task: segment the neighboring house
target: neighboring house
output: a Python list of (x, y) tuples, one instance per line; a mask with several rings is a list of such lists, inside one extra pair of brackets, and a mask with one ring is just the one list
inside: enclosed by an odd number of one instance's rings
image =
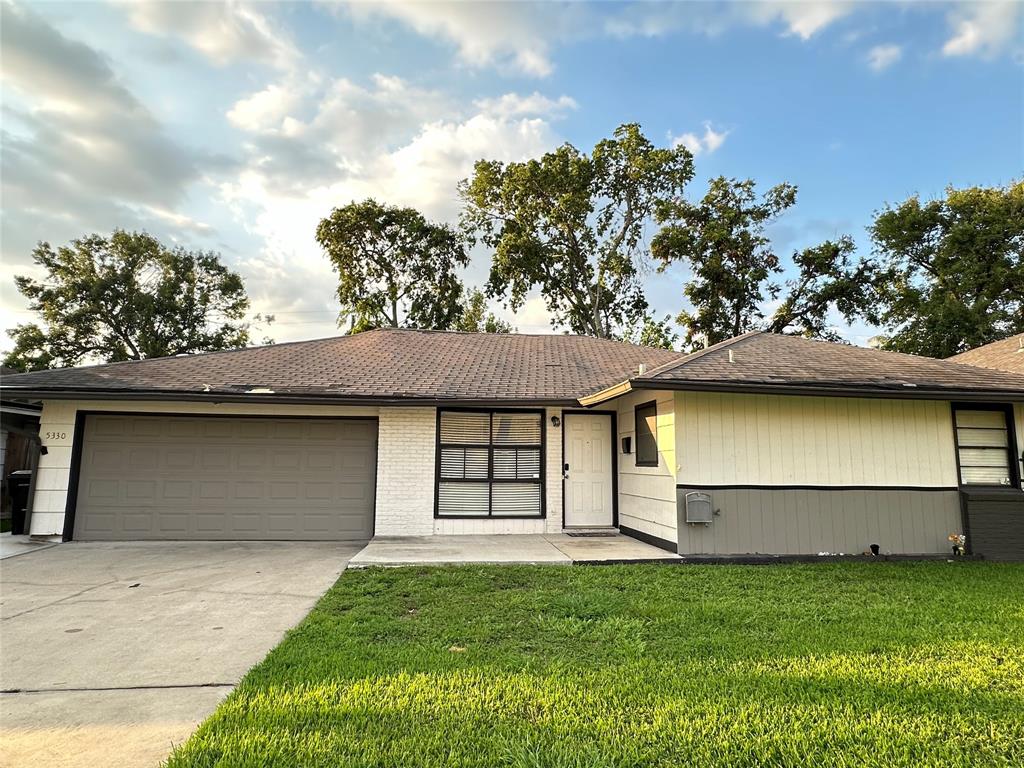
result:
[[(965, 514), (970, 524), (971, 538), (976, 549), (1018, 558), (1024, 557), (1024, 527), (1021, 522), (1024, 512), (1017, 503), (983, 489), (973, 488), (965, 490), (964, 497)], [(1024, 332), (953, 356), (949, 360), (963, 364), (1024, 375)], [(1024, 444), (1024, 429), (1018, 420), (1018, 439), (1017, 450), (1024, 467), (1024, 457), (1019, 454)]]
[[(39, 406), (5, 401), (0, 407), (0, 517), (6, 520), (12, 517), (13, 512), (9, 484), (9, 479), (12, 472), (32, 469), (32, 461), (37, 453), (39, 419), (41, 410)], [(0, 388), (5, 382), (7, 377), (16, 374), (17, 370), (4, 366), (0, 366)]]
[(1024, 435), (1024, 376), (936, 360), (772, 334), (750, 333), (689, 355), (587, 337), (380, 330), (342, 337), (231, 351), (26, 374), (5, 379), (4, 396), (41, 402), (44, 445), (31, 523), (32, 534), (86, 540), (165, 539), (365, 539), (373, 535), (560, 532), (568, 528), (615, 527), (637, 538), (685, 553), (719, 555), (861, 553), (874, 543), (885, 553), (948, 553), (947, 535), (971, 528), (961, 503), (963, 489), (983, 488), (1024, 511), (1017, 435)]
[(955, 362), (979, 367), (1024, 374), (1024, 332), (959, 354), (947, 359)]

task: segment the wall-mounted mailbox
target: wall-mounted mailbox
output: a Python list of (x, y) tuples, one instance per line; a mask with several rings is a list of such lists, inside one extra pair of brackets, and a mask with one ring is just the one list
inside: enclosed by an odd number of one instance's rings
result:
[(711, 524), (713, 521), (713, 515), (712, 500), (710, 494), (699, 492), (690, 492), (685, 495), (685, 522), (688, 524)]
[(622, 454), (628, 454), (632, 453), (632, 436), (625, 436), (621, 438)]

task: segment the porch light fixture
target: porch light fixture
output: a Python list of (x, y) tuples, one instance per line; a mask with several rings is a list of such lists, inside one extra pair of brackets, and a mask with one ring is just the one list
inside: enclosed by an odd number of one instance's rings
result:
[(551, 423), (553, 427), (557, 427), (560, 426), (560, 419), (557, 415), (553, 415), (551, 418)]

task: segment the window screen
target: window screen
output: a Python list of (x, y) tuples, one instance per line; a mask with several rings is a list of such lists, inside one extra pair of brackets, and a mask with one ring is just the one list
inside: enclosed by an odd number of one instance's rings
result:
[(635, 412), (636, 447), (636, 466), (658, 466), (657, 427), (657, 411), (655, 402), (650, 402), (636, 407)]
[(543, 517), (543, 413), (530, 411), (443, 411), (439, 412), (437, 492), (437, 517)]
[(956, 438), (960, 470), (961, 483), (965, 485), (1012, 485), (1012, 456), (1007, 416), (1004, 410), (964, 409), (957, 408), (955, 412)]

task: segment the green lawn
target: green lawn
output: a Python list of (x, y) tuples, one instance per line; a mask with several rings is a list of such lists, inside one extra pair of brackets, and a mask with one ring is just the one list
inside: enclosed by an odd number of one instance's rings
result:
[(259, 665), (169, 762), (170, 766), (481, 766), (839, 766), (1024, 765), (1024, 567), (967, 561), (762, 566), (457, 567), (348, 571), (305, 620)]

